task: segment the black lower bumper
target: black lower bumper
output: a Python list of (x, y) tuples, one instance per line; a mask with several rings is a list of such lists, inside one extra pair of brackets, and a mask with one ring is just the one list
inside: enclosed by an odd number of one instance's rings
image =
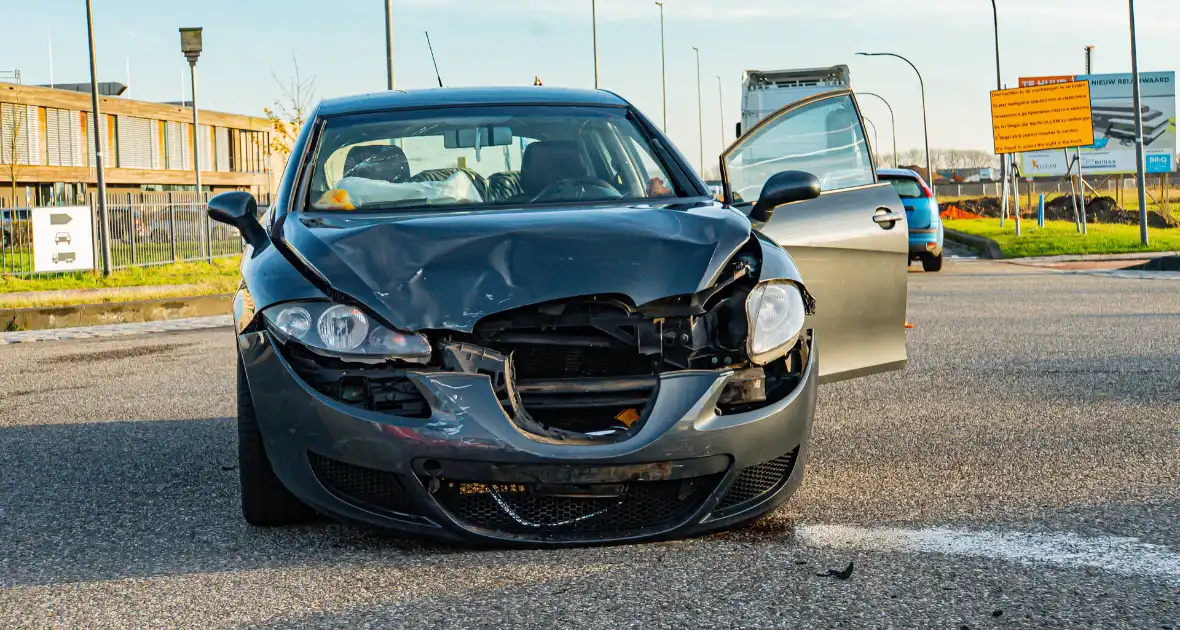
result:
[(407, 418), (355, 408), (326, 397), (303, 383), (263, 332), (240, 335), (239, 344), (267, 453), (278, 477), (297, 497), (327, 515), (352, 523), (483, 544), (579, 544), (690, 536), (756, 518), (784, 502), (801, 482), (816, 399), (817, 355), (811, 350), (800, 384), (788, 396), (764, 408), (740, 414), (718, 415), (717, 402), (732, 371), (687, 371), (664, 374), (644, 427), (626, 441), (601, 444), (573, 444), (530, 435), (518, 429), (504, 412), (486, 376), (461, 373), (422, 373), (411, 377), (431, 402), (430, 418)]

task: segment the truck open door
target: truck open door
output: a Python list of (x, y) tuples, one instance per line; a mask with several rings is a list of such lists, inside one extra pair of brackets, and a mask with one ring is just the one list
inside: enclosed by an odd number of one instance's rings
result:
[(817, 198), (780, 207), (758, 230), (788, 250), (803, 275), (804, 283), (816, 300), (816, 312), (809, 325), (817, 334), (820, 382), (831, 382), (905, 367), (907, 359), (905, 334), (908, 262), (908, 243), (905, 210), (890, 184), (879, 182), (853, 92), (845, 89), (814, 95), (784, 106), (751, 128), (720, 156), (724, 193), (735, 207), (750, 209), (768, 178), (781, 171), (806, 171), (819, 179), (823, 193)]

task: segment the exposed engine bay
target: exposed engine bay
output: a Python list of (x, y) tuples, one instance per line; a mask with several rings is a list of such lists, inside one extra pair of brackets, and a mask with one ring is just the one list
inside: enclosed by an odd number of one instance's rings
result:
[[(807, 332), (783, 355), (760, 365), (751, 360), (746, 344), (751, 330), (746, 301), (759, 279), (761, 259), (757, 242), (753, 239), (726, 264), (712, 286), (694, 294), (669, 297), (637, 306), (621, 295), (582, 296), (520, 307), (481, 318), (470, 332), (428, 331), (433, 353), (421, 363), (377, 357), (360, 362), (326, 355), (297, 343), (283, 344), (284, 355), (301, 377), (315, 389), (342, 402), (404, 417), (430, 417), (430, 405), (406, 374), (438, 370), (487, 375), (506, 414), (523, 431), (548, 439), (611, 442), (625, 439), (641, 430), (658, 392), (661, 374), (686, 370), (733, 371), (718, 403), (718, 415), (754, 410), (782, 399), (797, 386), (807, 359)], [(814, 312), (814, 302), (803, 290), (807, 314)]]

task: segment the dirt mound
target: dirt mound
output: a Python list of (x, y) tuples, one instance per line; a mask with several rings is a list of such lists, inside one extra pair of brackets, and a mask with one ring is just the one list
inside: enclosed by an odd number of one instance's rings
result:
[(946, 220), (965, 219), (982, 219), (986, 217), (981, 215), (961, 209), (957, 204), (949, 204), (943, 208), (940, 214), (941, 218)]
[[(1115, 199), (1107, 196), (1090, 198), (1086, 203), (1086, 218), (1088, 223), (1095, 223), (1129, 225), (1137, 225), (1139, 220), (1138, 212), (1119, 208)], [(1000, 198), (988, 197), (957, 201), (945, 207), (941, 217), (948, 219), (967, 218), (984, 218), (999, 219), (1001, 211)], [(1070, 196), (1064, 195), (1046, 201), (1045, 218), (1051, 221), (1074, 221), (1073, 203)], [(1180, 227), (1180, 222), (1170, 217), (1151, 210), (1148, 214), (1149, 228), (1167, 228)], [(1035, 204), (1032, 208), (1022, 207), (1021, 217), (1035, 219), (1037, 210)]]

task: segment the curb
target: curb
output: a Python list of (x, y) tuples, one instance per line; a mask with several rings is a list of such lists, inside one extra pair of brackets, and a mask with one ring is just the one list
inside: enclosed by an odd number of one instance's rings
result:
[(960, 245), (971, 249), (980, 253), (983, 258), (994, 259), (1003, 259), (1004, 257), (998, 245), (994, 240), (979, 236), (972, 235), (945, 228), (944, 229), (944, 238)]
[(115, 324), (137, 323), (228, 314), (232, 312), (233, 294), (182, 298), (164, 298), (134, 301), (62, 306), (0, 309), (0, 330), (18, 331), (27, 330), (41, 330)]

